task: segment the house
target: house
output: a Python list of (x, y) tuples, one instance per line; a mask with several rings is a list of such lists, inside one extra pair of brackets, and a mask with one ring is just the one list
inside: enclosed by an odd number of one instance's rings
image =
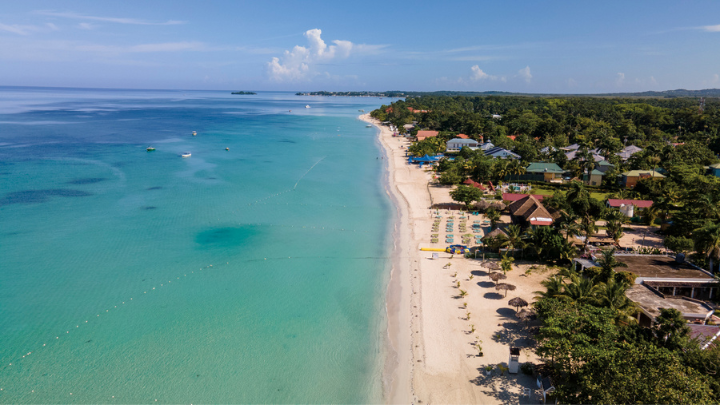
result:
[[(527, 194), (511, 193), (503, 193), (502, 196), (502, 200), (505, 201), (509, 201), (513, 202), (519, 200), (528, 196)], [(542, 201), (545, 196), (546, 195), (531, 195), (534, 197), (539, 201)]]
[(602, 161), (597, 162), (595, 166), (595, 169), (603, 173), (606, 173), (614, 168), (615, 166), (606, 160), (602, 160)]
[(431, 137), (435, 137), (438, 135), (438, 131), (421, 130), (417, 133), (416, 137), (418, 141), (421, 141)]
[(492, 114), (492, 119), (500, 119), (503, 117), (500, 115), (496, 114)]
[(720, 177), (720, 163), (718, 163), (709, 166), (710, 172), (713, 175), (717, 177)]
[(503, 148), (499, 147), (495, 147), (484, 151), (486, 156), (489, 156), (494, 158), (507, 159), (520, 159), (521, 157), (513, 152)]
[(485, 191), (485, 187), (480, 183), (476, 182), (471, 179), (467, 179), (462, 183), (476, 188), (482, 191)]
[(624, 148), (619, 152), (616, 155), (620, 157), (622, 161), (627, 161), (632, 155), (638, 152), (642, 151), (642, 149), (634, 145), (631, 145)]
[(531, 195), (528, 195), (512, 203), (509, 207), (512, 222), (519, 225), (547, 226), (551, 225), (554, 221), (554, 217), (542, 204), (538, 199)]
[(653, 201), (647, 200), (636, 200), (608, 199), (606, 203), (608, 207), (617, 208), (627, 217), (631, 217), (635, 216), (635, 210), (636, 208), (640, 210), (650, 207), (653, 203)]
[(480, 145), (477, 141), (470, 139), (453, 138), (447, 142), (447, 152), (456, 152), (460, 151), (463, 147), (476, 148)]
[(487, 239), (494, 238), (499, 238), (497, 237), (507, 238), (508, 236), (506, 232), (499, 228), (496, 228), (496, 229), (488, 233), (484, 236), (483, 235), (482, 240), (484, 243)]
[(554, 163), (536, 162), (532, 162), (526, 169), (526, 175), (522, 178), (525, 180), (532, 180), (549, 182), (555, 180), (561, 180), (565, 172), (561, 167)]
[(600, 186), (602, 183), (602, 178), (603, 180), (604, 173), (596, 169), (593, 169), (589, 174), (586, 172), (583, 179), (586, 184), (592, 186)]
[(644, 178), (661, 179), (666, 177), (654, 170), (634, 170), (628, 172), (622, 173), (621, 184), (622, 185), (627, 188), (634, 188), (639, 180)]
[(471, 138), (467, 135), (463, 134), (459, 134), (458, 133), (457, 138), (464, 139), (469, 139)]
[(689, 324), (690, 332), (689, 336), (692, 340), (696, 340), (701, 350), (707, 349), (720, 335), (720, 327), (713, 325), (709, 325)]
[(486, 151), (495, 148), (494, 144), (488, 141), (479, 146), (479, 149), (483, 151)]
[(514, 141), (516, 140), (517, 136), (518, 135), (508, 135), (510, 136), (506, 136), (510, 139)]
[[(593, 159), (595, 162), (599, 162), (605, 160), (605, 158), (599, 154), (599, 153), (598, 149), (591, 149), (593, 150), (588, 150), (592, 155)], [(576, 149), (571, 151), (570, 151), (565, 154), (567, 159), (570, 161), (575, 159), (576, 158), (579, 151), (580, 150)], [(581, 159), (581, 161), (583, 160), (585, 159)]]

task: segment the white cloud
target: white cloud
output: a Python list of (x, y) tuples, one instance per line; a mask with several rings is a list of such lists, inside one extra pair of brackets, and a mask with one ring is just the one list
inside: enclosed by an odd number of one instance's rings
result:
[(713, 74), (712, 79), (710, 83), (712, 84), (716, 84), (720, 83), (720, 75), (716, 74)]
[(480, 69), (478, 65), (475, 65), (471, 67), (472, 72), (471, 76), (471, 80), (480, 80), (489, 78), (490, 76), (482, 70)]
[(134, 25), (175, 25), (186, 23), (182, 21), (170, 20), (163, 22), (153, 22), (129, 18), (107, 17), (92, 16), (71, 12), (56, 12), (44, 10), (34, 12), (37, 14), (48, 16), (64, 18), (96, 21)]
[(697, 27), (697, 28), (707, 32), (720, 32), (720, 24), (716, 25), (713, 25)]
[(569, 87), (573, 88), (577, 86), (577, 82), (573, 78), (569, 78), (567, 82), (568, 86)]
[(532, 79), (532, 75), (529, 66), (527, 66), (524, 68), (519, 70), (518, 73), (527, 83), (530, 83)]
[(625, 74), (620, 72), (618, 74), (617, 72), (617, 77), (615, 82), (617, 86), (621, 86), (624, 84), (625, 78)]
[[(503, 82), (507, 80), (505, 76), (500, 76), (492, 75), (488, 74), (481, 69), (480, 69), (478, 65), (471, 66), (471, 72), (470, 79), (471, 81), (488, 80), (494, 81), (499, 80)], [(458, 82), (463, 82), (462, 77)]]
[(13, 33), (21, 35), (28, 35), (34, 32), (40, 31), (42, 28), (37, 26), (29, 25), (21, 25), (15, 24), (11, 25), (0, 23), (0, 31), (4, 31)]
[(96, 25), (90, 23), (84, 22), (80, 22), (82, 23), (78, 23), (78, 28), (86, 30), (92, 30), (97, 27), (96, 26)]
[(267, 63), (267, 71), (270, 79), (277, 82), (300, 81), (309, 79), (318, 74), (314, 70), (314, 66), (331, 60), (348, 58), (351, 54), (366, 54), (375, 53), (385, 47), (384, 45), (375, 45), (357, 44), (344, 40), (332, 40), (333, 45), (327, 45), (321, 37), (322, 31), (318, 29), (312, 29), (303, 33), (308, 42), (308, 46), (296, 46), (290, 51), (285, 51), (281, 57), (273, 57), (271, 61)]

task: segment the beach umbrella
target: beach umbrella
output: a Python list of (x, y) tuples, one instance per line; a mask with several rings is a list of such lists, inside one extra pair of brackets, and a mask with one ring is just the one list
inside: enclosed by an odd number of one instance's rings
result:
[(515, 315), (521, 320), (525, 321), (526, 326), (527, 326), (527, 322), (535, 317), (536, 315), (533, 310), (523, 309)]
[(506, 279), (507, 277), (505, 274), (497, 272), (493, 272), (488, 274), (489, 278), (495, 282), (497, 286), (497, 284), (499, 280)]
[(521, 307), (525, 307), (529, 305), (528, 302), (523, 299), (519, 297), (517, 297), (508, 301), (508, 305), (515, 307), (516, 307), (516, 312), (519, 311), (520, 306)]
[(487, 268), (491, 270), (499, 270), (501, 269), (500, 264), (494, 261), (486, 261), (482, 263), (482, 266)]
[(516, 286), (509, 284), (505, 283), (501, 283), (496, 285), (496, 290), (504, 290), (505, 292), (505, 298), (507, 294), (507, 291), (512, 291), (516, 289)]

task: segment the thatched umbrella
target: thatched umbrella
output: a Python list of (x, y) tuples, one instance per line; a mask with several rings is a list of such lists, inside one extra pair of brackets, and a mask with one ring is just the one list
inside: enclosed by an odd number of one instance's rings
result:
[(508, 305), (515, 307), (516, 307), (516, 312), (519, 311), (520, 306), (521, 307), (525, 307), (529, 305), (528, 302), (523, 299), (519, 297), (517, 297), (508, 301)]
[(535, 317), (536, 315), (534, 311), (526, 309), (522, 310), (515, 315), (521, 320), (525, 321), (526, 326), (527, 326), (527, 322)]
[(494, 261), (486, 261), (482, 263), (483, 267), (485, 267), (491, 270), (499, 270), (502, 268), (501, 267), (498, 262)]
[(510, 291), (512, 291), (516, 289), (516, 286), (509, 284), (505, 283), (501, 283), (496, 285), (496, 290), (504, 290), (505, 292), (505, 298), (507, 294), (508, 289)]
[(489, 278), (495, 282), (497, 286), (497, 284), (499, 280), (506, 279), (507, 277), (505, 274), (497, 272), (493, 272), (488, 274)]

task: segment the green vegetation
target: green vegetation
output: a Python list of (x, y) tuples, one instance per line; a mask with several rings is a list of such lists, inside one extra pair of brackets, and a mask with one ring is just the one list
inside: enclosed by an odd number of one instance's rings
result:
[(258, 94), (256, 92), (242, 91), (236, 91), (238, 92), (233, 92), (230, 94), (237, 95), (254, 95)]
[[(719, 349), (700, 350), (697, 343), (689, 339), (689, 329), (681, 314), (676, 309), (662, 309), (656, 326), (649, 328), (639, 326), (634, 319), (636, 308), (624, 294), (631, 284), (618, 273), (603, 282), (597, 277), (580, 275), (571, 270), (564, 270), (542, 283), (546, 290), (538, 293), (538, 301), (533, 305), (543, 322), (538, 338), (537, 354), (544, 359), (557, 388), (555, 395), (560, 403), (716, 403), (720, 397), (720, 374), (713, 372), (720, 364)], [(613, 267), (613, 263), (605, 262), (604, 266)]]

